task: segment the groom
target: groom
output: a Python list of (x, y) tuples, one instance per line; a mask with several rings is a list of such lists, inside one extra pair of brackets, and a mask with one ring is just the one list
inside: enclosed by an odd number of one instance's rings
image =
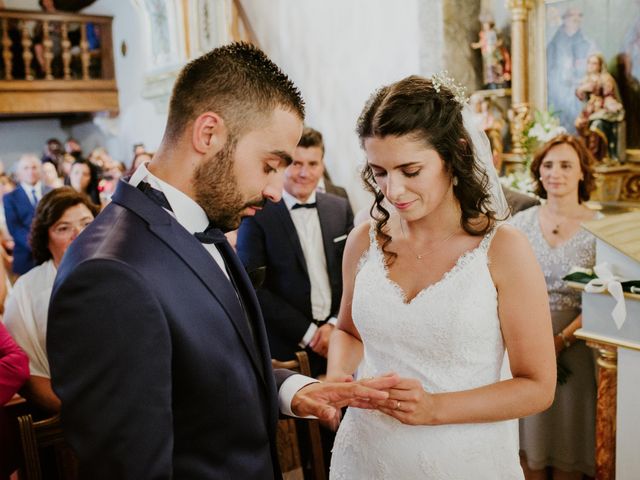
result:
[(81, 478), (104, 479), (234, 478), (251, 480), (280, 478), (274, 437), (278, 412), (335, 420), (341, 407), (347, 404), (367, 405), (367, 399), (384, 399), (398, 377), (387, 377), (349, 384), (313, 383), (312, 379), (281, 370), (272, 372), (263, 320), (250, 281), (222, 232), (237, 228), (242, 217), (254, 215), (267, 200), (280, 200), (283, 172), (300, 137), (305, 110), (297, 88), (258, 48), (245, 44), (233, 44), (212, 51), (185, 66), (174, 86), (164, 138), (151, 164), (140, 166), (128, 183), (122, 182), (109, 205), (67, 251), (58, 273), (49, 310), (48, 343), (53, 386), (62, 403), (62, 419), (66, 437), (79, 456)]

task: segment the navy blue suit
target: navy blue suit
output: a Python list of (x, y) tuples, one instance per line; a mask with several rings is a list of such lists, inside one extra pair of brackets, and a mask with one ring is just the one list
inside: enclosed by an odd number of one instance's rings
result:
[[(311, 285), (303, 252), (297, 232), (286, 204), (282, 200), (277, 203), (269, 203), (253, 217), (245, 218), (238, 231), (237, 244), (238, 255), (250, 274), (259, 269), (264, 269), (264, 280), (257, 293), (265, 320), (272, 355), (279, 360), (293, 359), (299, 343), (313, 320), (311, 300)], [(347, 235), (353, 227), (353, 214), (348, 202), (343, 198), (328, 194), (317, 193), (316, 198), (318, 215), (321, 229), (332, 298), (330, 316), (337, 316), (342, 292), (342, 258)], [(322, 373), (326, 366), (324, 359), (308, 348), (313, 374)]]
[[(13, 254), (13, 271), (17, 274), (24, 274), (34, 267), (35, 265), (28, 239), (35, 210), (31, 197), (31, 192), (26, 193), (20, 184), (13, 191), (6, 194), (3, 199), (6, 221), (8, 229), (15, 242)], [(42, 191), (43, 195), (52, 189), (43, 186)]]
[(95, 479), (272, 479), (280, 475), (274, 439), (278, 414), (277, 387), (291, 372), (277, 371), (274, 379), (266, 335), (257, 299), (239, 260), (234, 255), (229, 265), (253, 325), (255, 343), (233, 286), (205, 248), (170, 215), (139, 190), (121, 181), (111, 203), (67, 250), (55, 281), (50, 305), (47, 344), (54, 390), (62, 400), (62, 419), (66, 437), (79, 456), (81, 477)]

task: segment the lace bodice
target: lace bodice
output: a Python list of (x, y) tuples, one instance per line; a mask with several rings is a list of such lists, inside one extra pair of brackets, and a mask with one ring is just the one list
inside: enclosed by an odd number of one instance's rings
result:
[(555, 311), (579, 309), (581, 305), (581, 296), (580, 292), (567, 286), (566, 282), (562, 278), (569, 273), (572, 267), (592, 268), (595, 262), (595, 239), (587, 230), (582, 229), (566, 242), (556, 247), (551, 247), (543, 235), (541, 230), (538, 216), (540, 207), (536, 206), (518, 213), (511, 219), (511, 223), (527, 236), (544, 274), (549, 296), (550, 310)]
[[(356, 277), (351, 315), (364, 343), (364, 356), (358, 372), (361, 377), (374, 376), (393, 371), (401, 376), (419, 379), (426, 390), (434, 393), (467, 390), (499, 381), (504, 350), (497, 310), (497, 293), (488, 268), (487, 252), (493, 233), (482, 240), (478, 247), (461, 256), (453, 268), (436, 283), (423, 290), (407, 304), (399, 286), (389, 279), (382, 252), (374, 239), (360, 262)], [(470, 425), (408, 426), (377, 411), (349, 409), (336, 438), (331, 474), (331, 479), (396, 479), (400, 478), (457, 479), (521, 479), (516, 434), (511, 421)]]

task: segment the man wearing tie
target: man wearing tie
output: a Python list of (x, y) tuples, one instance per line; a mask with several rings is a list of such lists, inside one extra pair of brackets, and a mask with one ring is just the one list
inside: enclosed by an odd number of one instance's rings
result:
[(278, 412), (302, 416), (313, 415), (335, 422), (342, 406), (355, 402), (368, 407), (367, 399), (388, 398), (387, 393), (379, 390), (393, 387), (399, 381), (397, 375), (351, 383), (320, 383), (285, 370), (272, 371), (262, 316), (249, 279), (223, 233), (238, 227), (241, 217), (254, 215), (267, 200), (279, 201), (284, 167), (289, 163), (301, 132), (305, 106), (293, 82), (255, 46), (236, 42), (214, 50), (190, 62), (181, 71), (173, 87), (164, 137), (151, 163), (139, 167), (128, 182), (121, 181), (110, 203), (66, 252), (58, 272), (51, 299), (47, 340), (53, 387), (62, 402), (61, 414), (65, 435), (79, 458), (81, 479), (223, 479), (264, 480), (281, 478), (277, 460), (275, 436)]
[(353, 227), (353, 214), (348, 202), (343, 197), (317, 192), (316, 188), (324, 170), (323, 156), (324, 148), (321, 134), (312, 128), (305, 128), (293, 155), (293, 161), (285, 171), (284, 191), (280, 202), (268, 205), (254, 217), (244, 219), (238, 232), (237, 246), (238, 254), (250, 275), (262, 279), (261, 285), (257, 285), (257, 294), (265, 319), (272, 355), (279, 360), (293, 359), (297, 350), (307, 348), (313, 376), (325, 373), (329, 341), (339, 308), (342, 291), (342, 257), (347, 235)]
[(19, 275), (26, 273), (35, 265), (28, 239), (35, 208), (41, 197), (51, 189), (43, 186), (40, 180), (41, 174), (41, 163), (37, 156), (30, 154), (23, 154), (17, 164), (16, 174), (19, 181), (17, 188), (5, 195), (3, 200), (7, 227), (15, 242), (13, 254), (13, 272)]

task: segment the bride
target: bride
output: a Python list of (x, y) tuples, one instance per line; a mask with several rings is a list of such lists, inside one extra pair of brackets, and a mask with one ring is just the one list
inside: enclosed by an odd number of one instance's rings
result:
[[(376, 376), (392, 370), (400, 375), (401, 381), (375, 410), (349, 409), (336, 436), (331, 465), (331, 479), (523, 479), (518, 456), (517, 435), (510, 420), (542, 411), (552, 403), (556, 379), (554, 347), (544, 276), (525, 237), (511, 226), (499, 223), (509, 215), (493, 166), (487, 139), (472, 125), (470, 109), (464, 106), (463, 94), (445, 74), (428, 79), (412, 76), (374, 92), (361, 114), (357, 130), (368, 160), (362, 174), (366, 185), (375, 195), (374, 222), (358, 226), (349, 237), (343, 263), (344, 290), (338, 324), (331, 340), (328, 362), (328, 380), (350, 381), (357, 368), (360, 377)], [(506, 346), (513, 379), (500, 381), (500, 371)], [(384, 207), (393, 204), (391, 215)]]

